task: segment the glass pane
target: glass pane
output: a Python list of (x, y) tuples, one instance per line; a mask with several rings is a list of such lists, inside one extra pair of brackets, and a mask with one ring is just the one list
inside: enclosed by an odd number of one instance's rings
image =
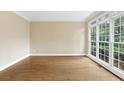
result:
[(99, 53), (99, 58), (102, 59), (102, 55), (100, 54)]
[(121, 42), (124, 42), (124, 34), (121, 34)]
[(114, 52), (114, 58), (117, 59), (118, 59), (118, 52)]
[(101, 49), (99, 49), (99, 53), (101, 54)]
[(114, 37), (114, 41), (117, 42), (121, 41), (120, 40), (120, 35), (115, 35)]
[(103, 23), (102, 26), (102, 30), (105, 31), (105, 23)]
[(99, 47), (101, 48), (99, 49), (104, 49), (104, 43), (100, 43)]
[(96, 27), (93, 27), (94, 31), (94, 35), (96, 32)]
[(102, 43), (102, 48), (104, 48), (104, 43)]
[(121, 33), (124, 34), (124, 26), (121, 26)]
[(107, 22), (106, 23), (106, 27), (109, 28), (109, 24), (111, 23)]
[(96, 40), (96, 27), (92, 27), (91, 30), (91, 42), (92, 40), (91, 45), (91, 55), (96, 56), (96, 42), (95, 44)]
[(116, 27), (114, 27), (114, 34), (120, 34), (120, 26)]
[(105, 62), (109, 63), (107, 62), (109, 62), (109, 57), (105, 56)]
[(94, 36), (94, 41), (96, 41), (96, 36)]
[(94, 42), (94, 46), (96, 47), (96, 42)]
[(101, 32), (102, 27), (100, 23), (99, 28)]
[(109, 29), (106, 29), (106, 35), (109, 35)]
[(109, 44), (107, 43), (105, 43), (104, 47), (105, 49), (109, 49)]
[(94, 56), (96, 56), (96, 52), (94, 52)]
[(105, 36), (103, 35), (102, 37), (102, 41), (105, 41)]
[(109, 56), (109, 50), (105, 50), (105, 55), (108, 56)]
[(113, 65), (118, 68), (118, 60), (114, 60), (114, 64)]
[(101, 58), (100, 53), (99, 55), (100, 60)]
[(104, 54), (104, 49), (101, 49), (101, 54), (105, 55)]
[(120, 53), (119, 56), (120, 56), (120, 60), (123, 61), (124, 61), (124, 54)]
[(101, 55), (101, 59), (104, 60), (104, 55)]
[(100, 44), (99, 42), (99, 48), (103, 47), (102, 46), (101, 42)]
[(94, 53), (96, 51), (96, 47), (94, 47)]
[(118, 52), (118, 44), (116, 42), (114, 45), (114, 52)]
[(99, 41), (102, 41), (102, 36), (100, 36), (99, 39)]
[(93, 51), (91, 51), (92, 56), (93, 55)]
[(121, 18), (121, 25), (124, 26), (124, 16), (122, 17)]
[(123, 70), (124, 70), (124, 63), (120, 62), (120, 69)]
[(116, 19), (114, 22), (114, 26), (119, 26), (120, 24), (120, 18)]
[(109, 22), (105, 22), (105, 23), (100, 24), (99, 35), (99, 41), (109, 41), (109, 28), (110, 24), (109, 26), (110, 23)]
[(109, 36), (106, 36), (105, 41), (109, 41)]
[(120, 53), (124, 53), (124, 44), (120, 44)]

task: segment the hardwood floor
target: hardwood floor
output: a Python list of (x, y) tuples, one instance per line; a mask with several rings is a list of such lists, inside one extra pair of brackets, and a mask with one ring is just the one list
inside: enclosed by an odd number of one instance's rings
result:
[(26, 59), (4, 70), (0, 72), (0, 78), (1, 82), (3, 80), (9, 81), (7, 80), (14, 81), (18, 80), (21, 81), (25, 81), (36, 80), (41, 80), (50, 81), (48, 80), (57, 81), (61, 80), (59, 81), (81, 80), (107, 80), (105, 81), (121, 80), (110, 72), (100, 66), (88, 58), (86, 57), (30, 57)]

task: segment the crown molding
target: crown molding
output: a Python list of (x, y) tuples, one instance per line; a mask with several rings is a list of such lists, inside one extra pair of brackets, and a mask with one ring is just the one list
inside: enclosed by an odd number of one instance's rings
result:
[(19, 16), (30, 22), (31, 20), (27, 17), (22, 14), (22, 13), (15, 11), (12, 12), (17, 15), (18, 16)]
[(87, 17), (86, 21), (88, 22), (94, 18), (95, 17), (97, 17), (97, 15), (100, 15), (106, 11), (94, 11), (92, 14)]

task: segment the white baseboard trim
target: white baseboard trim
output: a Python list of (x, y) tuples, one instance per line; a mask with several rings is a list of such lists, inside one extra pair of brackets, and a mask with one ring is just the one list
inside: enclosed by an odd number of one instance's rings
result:
[(33, 53), (29, 55), (32, 56), (85, 56), (85, 54), (45, 54), (37, 53)]
[(6, 65), (2, 67), (0, 67), (0, 71), (1, 71), (13, 65), (26, 58), (30, 56), (31, 55), (26, 55), (22, 57), (10, 63), (9, 63)]
[(124, 80), (124, 73), (123, 73), (118, 69), (109, 65), (108, 64), (101, 61), (101, 60), (94, 57), (90, 55), (87, 55), (87, 56), (102, 66), (107, 69), (111, 72), (119, 77)]
[(23, 56), (23, 57), (16, 60), (12, 62), (7, 64), (7, 65), (0, 67), (0, 71), (1, 71), (13, 65), (26, 58), (30, 56), (85, 56), (85, 54), (28, 54), (30, 55)]

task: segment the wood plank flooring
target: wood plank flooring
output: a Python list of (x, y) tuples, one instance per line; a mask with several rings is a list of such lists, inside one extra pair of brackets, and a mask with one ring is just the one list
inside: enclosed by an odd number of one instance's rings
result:
[(100, 66), (88, 58), (86, 57), (30, 57), (26, 59), (4, 70), (0, 72), (0, 80), (3, 81), (39, 81), (75, 81), (79, 80), (84, 81), (84, 80), (89, 81), (101, 81), (99, 80), (106, 81), (111, 81), (116, 80), (114, 81), (118, 81), (122, 80), (120, 79), (114, 75), (110, 72)]

